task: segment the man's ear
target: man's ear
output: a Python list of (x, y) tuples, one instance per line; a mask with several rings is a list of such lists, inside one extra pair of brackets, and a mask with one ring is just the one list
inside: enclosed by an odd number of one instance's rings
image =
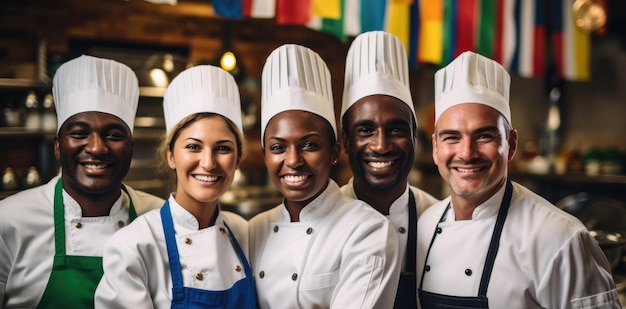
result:
[(60, 150), (60, 141), (58, 135), (55, 135), (53, 145), (54, 143), (54, 153), (56, 160), (60, 161), (61, 157)]
[(513, 159), (517, 149), (518, 143), (518, 134), (517, 130), (512, 130), (508, 139), (509, 148), (508, 155), (508, 161), (510, 161)]
[(438, 154), (436, 136), (434, 132), (432, 135), (431, 141), (432, 145), (432, 155), (435, 165), (438, 165)]

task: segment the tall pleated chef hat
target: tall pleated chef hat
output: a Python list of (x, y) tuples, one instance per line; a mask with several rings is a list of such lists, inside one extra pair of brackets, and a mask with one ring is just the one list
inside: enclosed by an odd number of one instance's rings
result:
[(168, 134), (180, 120), (188, 116), (196, 113), (207, 112), (215, 113), (224, 116), (233, 122), (243, 133), (240, 97), (238, 86), (233, 76), (223, 69), (210, 65), (202, 65), (189, 68), (177, 75), (170, 84), (165, 92), (163, 104), (166, 129)]
[(126, 123), (132, 134), (139, 97), (139, 91), (138, 80), (135, 74), (128, 66), (112, 60), (83, 55), (62, 64), (57, 70), (53, 80), (53, 94), (57, 116), (57, 133), (68, 118), (79, 113), (92, 111), (108, 113), (116, 116)]
[(382, 31), (370, 31), (358, 35), (352, 43), (347, 54), (341, 117), (354, 104), (363, 97), (379, 94), (395, 97), (405, 103), (410, 109), (416, 122), (417, 120), (410, 91), (408, 66), (405, 48), (399, 39), (393, 34)]
[(435, 73), (435, 124), (444, 111), (453, 106), (465, 103), (480, 103), (491, 107), (500, 112), (511, 125), (511, 115), (509, 103), (510, 81), (510, 76), (504, 67), (495, 61), (473, 52), (468, 51), (461, 54), (449, 64)]
[(303, 46), (292, 44), (286, 44), (274, 50), (267, 59), (262, 72), (262, 86), (261, 131), (263, 140), (266, 126), (272, 117), (281, 112), (291, 110), (301, 110), (316, 114), (327, 120), (330, 124), (336, 137), (337, 133), (331, 84), (331, 75), (325, 63), (317, 53)]

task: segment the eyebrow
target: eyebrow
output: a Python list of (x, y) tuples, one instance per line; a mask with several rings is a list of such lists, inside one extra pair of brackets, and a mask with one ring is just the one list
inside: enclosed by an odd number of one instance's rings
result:
[[(298, 141), (306, 140), (306, 139), (317, 136), (321, 136), (321, 134), (317, 132), (313, 133), (310, 133), (303, 136), (298, 139)], [(273, 136), (272, 136), (267, 139), (269, 140), (275, 140), (280, 142), (284, 142), (287, 140), (284, 138)]]
[[(487, 126), (481, 127), (473, 131), (472, 130), (472, 134), (477, 134), (487, 132), (497, 132), (499, 131), (498, 127), (493, 125), (491, 125)], [(447, 135), (451, 135), (460, 134), (460, 131), (456, 130), (449, 129), (445, 129), (438, 132), (437, 136)]]
[[(410, 121), (405, 120), (407, 119), (399, 118), (393, 118), (386, 122), (385, 125), (396, 125), (394, 126), (401, 125), (406, 125), (410, 126), (411, 125)], [(375, 122), (372, 120), (366, 119), (362, 119), (364, 120), (359, 120), (354, 122), (353, 127), (364, 126), (375, 126)]]
[[(69, 130), (75, 127), (85, 127), (90, 128), (92, 127), (89, 122), (80, 120), (76, 120), (76, 121), (71, 122), (66, 125), (66, 130)], [(107, 132), (113, 129), (117, 129), (126, 132), (129, 130), (126, 126), (120, 123), (112, 123), (105, 125), (104, 128)]]
[[(217, 144), (224, 143), (235, 143), (235, 141), (227, 139), (222, 139), (224, 140), (219, 140), (215, 143)], [(198, 143), (202, 143), (202, 140), (194, 137), (188, 137), (183, 140), (190, 140), (194, 141)]]

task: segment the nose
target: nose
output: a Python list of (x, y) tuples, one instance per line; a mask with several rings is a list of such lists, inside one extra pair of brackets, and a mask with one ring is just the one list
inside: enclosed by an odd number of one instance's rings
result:
[(385, 153), (391, 150), (390, 143), (387, 135), (381, 130), (376, 130), (376, 131), (372, 137), (371, 141), (369, 145), (370, 149), (375, 152), (381, 154)]
[(297, 150), (292, 148), (288, 148), (285, 154), (285, 164), (289, 167), (294, 169), (302, 165), (303, 163), (302, 157), (300, 152)]
[(93, 155), (98, 155), (106, 153), (108, 149), (106, 143), (103, 139), (99, 134), (94, 133), (89, 135), (86, 146), (85, 147), (85, 152), (86, 152)]
[(457, 153), (459, 157), (465, 161), (468, 161), (476, 157), (478, 153), (477, 150), (477, 144), (473, 139), (468, 137), (463, 137), (465, 138), (461, 138), (461, 140), (459, 143), (458, 149)]
[(209, 171), (215, 168), (216, 165), (215, 161), (215, 157), (212, 151), (206, 150), (202, 152), (200, 160), (200, 165), (204, 170)]

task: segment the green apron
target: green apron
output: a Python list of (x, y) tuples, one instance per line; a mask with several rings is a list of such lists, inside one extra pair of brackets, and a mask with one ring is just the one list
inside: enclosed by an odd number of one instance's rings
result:
[[(46, 288), (37, 308), (94, 308), (94, 295), (98, 284), (103, 275), (102, 262), (102, 257), (92, 256), (74, 256), (66, 255), (64, 219), (64, 208), (62, 191), (63, 187), (61, 179), (59, 179), (55, 187), (54, 200), (54, 220), (55, 242), (55, 253), (52, 271), (47, 284)], [(132, 201), (129, 194), (130, 205), (129, 210), (129, 221), (134, 220), (137, 216)], [(122, 185), (122, 189), (128, 194), (127, 190)]]

